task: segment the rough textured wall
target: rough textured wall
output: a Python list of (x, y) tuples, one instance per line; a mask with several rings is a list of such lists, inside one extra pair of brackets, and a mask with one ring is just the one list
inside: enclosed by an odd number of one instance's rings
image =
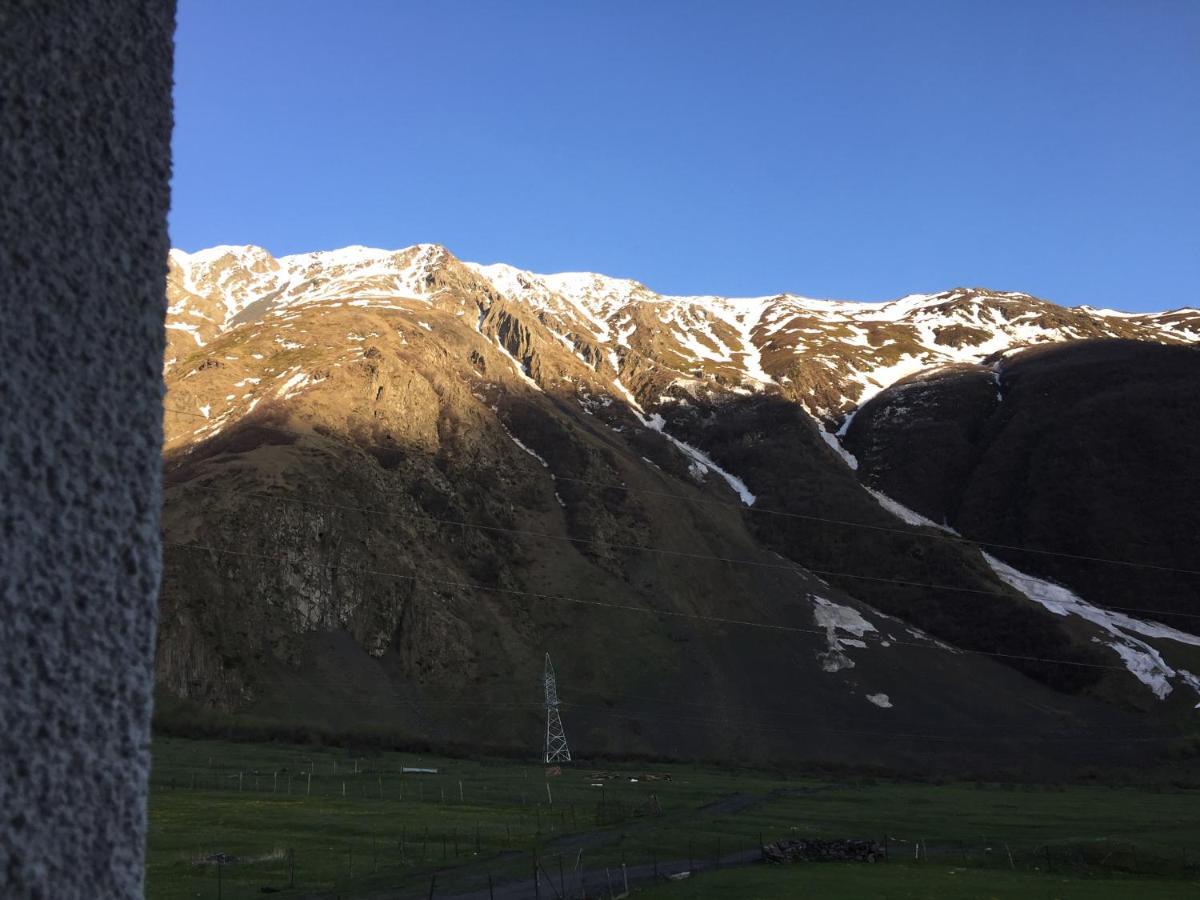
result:
[(107, 0), (90, 4), (58, 0), (3, 0), (0, 11), (0, 598), (0, 897), (129, 897), (142, 895), (156, 591), (160, 575), (160, 411), (170, 139), (174, 3), (170, 0)]

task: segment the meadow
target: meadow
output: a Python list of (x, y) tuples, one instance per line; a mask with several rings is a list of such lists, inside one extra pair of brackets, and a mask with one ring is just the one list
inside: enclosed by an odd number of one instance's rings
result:
[[(606, 896), (630, 890), (647, 898), (820, 896), (825, 897), (1179, 897), (1200, 894), (1200, 791), (1188, 787), (909, 782), (847, 774), (751, 771), (709, 766), (576, 761), (550, 776), (542, 765), (499, 759), (465, 759), (396, 752), (359, 753), (328, 747), (160, 738), (154, 742), (146, 892), (150, 898), (349, 897), (543, 897)], [(783, 838), (853, 838), (879, 841), (887, 857), (876, 863), (761, 865), (760, 847)]]

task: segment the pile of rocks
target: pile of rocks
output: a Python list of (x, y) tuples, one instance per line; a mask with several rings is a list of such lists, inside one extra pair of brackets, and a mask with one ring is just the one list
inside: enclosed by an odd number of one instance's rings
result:
[(763, 851), (764, 860), (771, 863), (842, 861), (876, 862), (884, 859), (884, 851), (882, 845), (875, 841), (863, 840), (796, 840), (788, 839), (764, 846)]

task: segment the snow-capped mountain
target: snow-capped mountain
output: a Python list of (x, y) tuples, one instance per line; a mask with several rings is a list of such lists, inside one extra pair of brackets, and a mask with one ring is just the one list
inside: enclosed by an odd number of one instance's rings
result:
[[(438, 245), (390, 251), (359, 247), (276, 258), (258, 247), (221, 247), (169, 256), (165, 423), (168, 552), (159, 651), (159, 677), (170, 694), (227, 709), (248, 709), (295, 689), (320, 708), (294, 717), (340, 727), (353, 719), (324, 686), (335, 672), (369, 697), (371, 723), (458, 739), (477, 724), (502, 743), (515, 740), (519, 721), (465, 723), (419, 704), (467, 701), (470, 683), (497, 684), (502, 702), (524, 698), (510, 677), (579, 627), (567, 672), (628, 715), (642, 716), (638, 702), (623, 700), (652, 672), (669, 695), (751, 706), (785, 673), (810, 687), (784, 704), (811, 723), (848, 704), (880, 727), (913, 731), (996, 724), (1012, 732), (1108, 727), (1130, 706), (1191, 713), (1200, 690), (1200, 641), (1182, 626), (1157, 624), (1105, 607), (1103, 592), (1073, 593), (1069, 570), (1054, 585), (1019, 559), (928, 536), (954, 513), (886, 478), (886, 461), (907, 437), (901, 392), (911, 382), (971, 373), (996, 405), (1034, 347), (1088, 345), (1114, 339), (1191, 349), (1200, 337), (1200, 310), (1138, 315), (1057, 305), (1023, 294), (960, 289), (878, 303), (815, 300), (788, 294), (751, 298), (665, 296), (635, 281), (587, 273), (540, 275), (507, 266), (464, 263)], [(660, 723), (630, 735), (590, 716), (599, 749), (660, 752), (688, 729)], [(830, 735), (799, 755), (903, 758), (916, 748), (866, 749)], [(732, 754), (736, 734), (691, 736), (708, 755)], [(987, 699), (963, 709), (958, 691), (969, 682)], [(612, 647), (641, 648), (633, 669), (611, 656)], [(775, 736), (763, 752), (796, 753), (785, 736)], [(712, 626), (713, 622), (752, 621), (777, 630)], [(861, 474), (841, 435), (867, 460)]]
[[(858, 406), (883, 389), (916, 372), (958, 363), (979, 363), (1015, 349), (1041, 344), (1108, 337), (1171, 343), (1200, 342), (1200, 309), (1188, 308), (1161, 313), (1134, 314), (1086, 307), (1064, 308), (1026, 294), (962, 288), (931, 294), (916, 294), (881, 303), (816, 300), (789, 294), (748, 298), (659, 295), (636, 281), (588, 273), (537, 274), (505, 265), (461, 264), (497, 295), (532, 312), (553, 337), (610, 380), (637, 369), (648, 387), (684, 400), (692, 391), (778, 392), (830, 422)], [(169, 281), (170, 317), (169, 326), (201, 346), (230, 326), (307, 304), (343, 302), (384, 307), (414, 299), (430, 304), (446, 291), (437, 274), (458, 263), (444, 247), (418, 245), (394, 251), (358, 247), (275, 258), (259, 247), (218, 247), (192, 254), (172, 250)], [(637, 390), (639, 402), (654, 401), (646, 391)]]

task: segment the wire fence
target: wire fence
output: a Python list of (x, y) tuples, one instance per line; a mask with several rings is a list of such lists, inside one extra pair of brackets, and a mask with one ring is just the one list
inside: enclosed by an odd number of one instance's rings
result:
[[(507, 846), (495, 836), (420, 834), (409, 840), (347, 841), (321, 848), (278, 847), (267, 853), (236, 854), (228, 849), (199, 851), (190, 861), (195, 874), (189, 880), (189, 896), (239, 898), (278, 892), (318, 896), (343, 891), (388, 890), (391, 897), (552, 897), (558, 900), (624, 896), (634, 886), (741, 866), (769, 864), (769, 857), (787, 838), (776, 842), (770, 834), (753, 840), (741, 832), (718, 834), (706, 831), (683, 851), (671, 840), (660, 846), (651, 840), (629, 842), (619, 851), (597, 846), (584, 835), (569, 834), (545, 847)], [(1035, 844), (965, 838), (930, 840), (886, 834), (864, 842), (882, 849), (870, 859), (833, 857), (827, 861), (852, 864), (965, 867), (1087, 879), (1137, 875), (1196, 882), (1200, 877), (1200, 853), (1182, 848), (1175, 854), (1150, 851), (1135, 843), (1103, 839)], [(826, 861), (814, 855), (804, 863)]]
[(252, 838), (234, 832), (222, 841), (219, 828), (202, 844), (176, 855), (174, 883), (192, 897), (245, 898), (271, 893), (298, 896), (341, 896), (382, 891), (394, 897), (554, 898), (619, 897), (640, 884), (789, 857), (910, 866), (943, 865), (1096, 878), (1129, 875), (1196, 880), (1200, 875), (1200, 850), (1101, 837), (1035, 841), (1023, 837), (975, 835), (924, 837), (913, 832), (846, 835), (858, 839), (854, 853), (828, 838), (828, 825), (816, 835), (783, 825), (775, 814), (768, 825), (734, 805), (714, 804), (690, 811), (676, 807), (665, 814), (654, 783), (632, 785), (627, 771), (613, 781), (545, 779), (541, 770), (507, 768), (480, 780), (370, 766), (368, 760), (320, 758), (304, 769), (255, 769), (224, 765), (166, 766), (151, 779), (154, 793), (192, 794), (200, 805), (268, 805), (271, 799), (317, 807), (316, 813), (351, 815), (360, 827), (357, 834), (312, 835), (268, 821)]

